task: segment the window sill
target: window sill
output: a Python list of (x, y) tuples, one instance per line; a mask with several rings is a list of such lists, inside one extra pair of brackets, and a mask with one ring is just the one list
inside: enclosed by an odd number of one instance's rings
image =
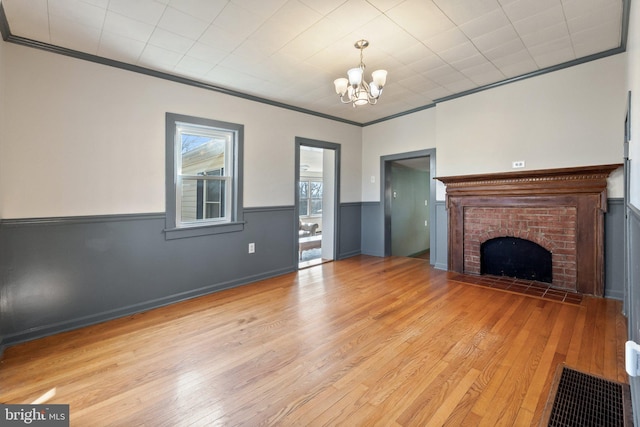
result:
[(245, 222), (241, 221), (242, 222), (235, 222), (220, 224), (210, 224), (186, 227), (164, 229), (165, 235), (165, 240), (171, 240), (185, 238), (196, 237), (219, 234), (243, 231)]

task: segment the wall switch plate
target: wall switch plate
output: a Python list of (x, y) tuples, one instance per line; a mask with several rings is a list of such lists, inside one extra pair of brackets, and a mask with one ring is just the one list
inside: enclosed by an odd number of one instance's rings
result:
[(255, 253), (255, 243), (249, 243), (248, 246), (248, 253)]
[(512, 168), (524, 168), (525, 166), (525, 161), (516, 161), (512, 162)]
[(375, 176), (372, 175), (370, 178), (370, 182), (373, 183), (375, 183)]

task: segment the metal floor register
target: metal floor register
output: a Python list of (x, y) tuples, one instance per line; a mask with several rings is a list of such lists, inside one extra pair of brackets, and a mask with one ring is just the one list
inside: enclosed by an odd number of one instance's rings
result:
[(557, 373), (541, 423), (541, 426), (560, 427), (601, 427), (605, 426), (620, 427), (633, 426), (629, 385), (580, 372), (562, 365)]

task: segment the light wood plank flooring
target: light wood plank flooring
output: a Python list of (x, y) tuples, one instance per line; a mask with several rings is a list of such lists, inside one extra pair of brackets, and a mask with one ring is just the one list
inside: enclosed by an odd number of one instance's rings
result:
[(47, 393), (54, 395), (47, 402), (70, 404), (72, 426), (304, 425), (391, 426), (521, 426), (536, 425), (541, 416), (556, 366), (564, 362), (572, 367), (625, 383), (623, 356), (626, 328), (620, 302), (587, 297), (578, 306), (456, 282), (449, 273), (432, 269), (424, 259), (358, 256), (120, 319), (11, 347), (0, 363), (0, 403), (30, 403)]

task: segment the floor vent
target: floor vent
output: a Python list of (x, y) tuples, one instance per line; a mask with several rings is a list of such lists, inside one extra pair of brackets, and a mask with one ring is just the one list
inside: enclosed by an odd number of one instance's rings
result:
[(559, 427), (598, 427), (602, 426), (619, 427), (633, 426), (632, 419), (629, 385), (612, 381), (596, 376), (577, 371), (562, 365), (556, 374), (553, 386), (545, 409), (545, 413), (542, 419), (541, 426)]

